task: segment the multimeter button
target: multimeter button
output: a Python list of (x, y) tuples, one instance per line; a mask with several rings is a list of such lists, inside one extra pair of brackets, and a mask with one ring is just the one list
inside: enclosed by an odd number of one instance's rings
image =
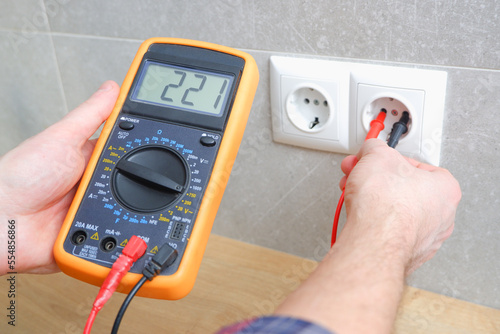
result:
[(127, 121), (123, 121), (119, 123), (119, 127), (124, 130), (132, 130), (134, 127), (134, 123)]
[(212, 147), (216, 145), (216, 140), (214, 138), (207, 136), (203, 136), (200, 138), (200, 142), (203, 146)]

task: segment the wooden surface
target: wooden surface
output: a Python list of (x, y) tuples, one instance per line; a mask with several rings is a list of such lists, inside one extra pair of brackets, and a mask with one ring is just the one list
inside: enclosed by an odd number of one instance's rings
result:
[[(316, 266), (315, 262), (264, 248), (213, 235), (212, 234), (195, 287), (187, 298), (177, 301), (165, 301), (135, 297), (122, 322), (120, 333), (212, 333), (222, 326), (250, 317), (270, 313)], [(0, 333), (82, 333), (89, 312), (98, 288), (79, 281), (60, 273), (52, 275), (17, 275), (16, 327), (7, 326), (8, 285), (5, 275), (0, 281)], [(500, 310), (491, 309), (417, 289), (407, 287), (393, 332), (398, 333), (500, 333)], [(115, 315), (126, 295), (116, 293), (99, 314), (94, 324), (92, 333), (110, 333)]]

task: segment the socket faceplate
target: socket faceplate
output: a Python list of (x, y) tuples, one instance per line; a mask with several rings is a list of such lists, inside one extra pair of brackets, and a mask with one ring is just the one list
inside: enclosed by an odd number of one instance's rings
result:
[[(439, 164), (447, 76), (447, 72), (413, 68), (312, 59), (271, 56), (271, 101), (274, 141), (310, 148), (343, 153), (356, 154), (364, 140), (369, 122), (376, 117), (380, 103), (390, 101), (388, 113), (403, 105), (411, 115), (411, 124), (409, 132), (401, 139), (397, 149), (405, 155), (421, 161), (435, 165)], [(329, 107), (328, 116), (326, 122), (309, 109), (299, 107), (291, 111), (289, 102), (293, 99), (295, 103), (304, 102), (293, 98), (299, 90), (304, 87), (311, 88), (325, 96)], [(385, 140), (393, 124), (399, 117), (395, 112), (386, 118), (386, 128), (378, 138)], [(317, 116), (320, 123), (309, 129), (304, 125), (311, 124)]]
[[(447, 78), (447, 72), (394, 66), (387, 66), (355, 63), (350, 66), (351, 79), (350, 110), (350, 147), (351, 153), (356, 153), (359, 149), (367, 132), (363, 124), (363, 120), (366, 115), (366, 109), (374, 101), (382, 97), (388, 97), (400, 101), (407, 107), (411, 117), (411, 126), (406, 136), (400, 140), (397, 149), (404, 155), (429, 164), (438, 165), (440, 160), (441, 139)], [(385, 124), (386, 128), (378, 138), (385, 140), (394, 122), (394, 117), (387, 117)]]
[(356, 108), (357, 118), (362, 122), (357, 124), (356, 131), (356, 142), (360, 147), (364, 141), (369, 128), (369, 124), (377, 115), (381, 108), (386, 108), (387, 114), (384, 130), (379, 135), (379, 139), (386, 140), (391, 132), (391, 125), (400, 120), (403, 111), (407, 111), (410, 113), (411, 123), (409, 130), (401, 139), (397, 147), (398, 151), (407, 156), (414, 152), (420, 152), (421, 148), (422, 124), (422, 118), (425, 96), (425, 91), (413, 89), (401, 89), (397, 88), (363, 84), (359, 83), (357, 87), (357, 93)]
[(271, 56), (271, 101), (274, 141), (309, 148), (346, 153), (348, 152), (348, 113), (344, 112), (348, 109), (349, 86), (349, 73), (338, 64), (322, 60)]

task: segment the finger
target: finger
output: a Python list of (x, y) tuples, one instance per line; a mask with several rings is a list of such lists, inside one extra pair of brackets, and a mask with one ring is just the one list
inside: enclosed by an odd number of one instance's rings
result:
[(119, 91), (119, 87), (114, 81), (106, 81), (90, 98), (65, 116), (60, 122), (56, 123), (55, 127), (62, 132), (66, 134), (67, 139), (70, 143), (82, 146), (95, 132), (103, 122), (107, 119), (111, 112), (116, 101)]
[(89, 160), (90, 160), (91, 155), (94, 150), (97, 140), (98, 139), (93, 139), (89, 140), (84, 144), (82, 148), (82, 152), (85, 158), (85, 165), (87, 165)]
[(450, 196), (450, 203), (458, 205), (462, 195), (459, 183), (448, 170), (443, 168), (419, 162), (413, 159), (404, 157), (404, 158), (413, 166), (420, 170), (430, 172), (434, 175), (436, 182), (436, 187), (438, 184), (442, 184), (442, 189), (447, 189)]
[(350, 155), (343, 159), (343, 160), (341, 163), (341, 170), (345, 173), (343, 174), (349, 175), (349, 174), (354, 167), (358, 161), (357, 157), (354, 155)]
[(347, 180), (347, 176), (343, 176), (339, 182), (339, 186), (340, 190), (344, 190), (345, 188), (345, 187)]
[(365, 142), (358, 153), (357, 156), (359, 160), (363, 157), (370, 154), (374, 153), (379, 154), (397, 154), (400, 159), (404, 159), (411, 165), (421, 170), (430, 171), (435, 171), (440, 169), (440, 168), (428, 164), (422, 163), (414, 159), (402, 156), (401, 154), (394, 149), (390, 149), (382, 140), (374, 139), (370, 139)]
[(365, 156), (372, 153), (377, 150), (385, 150), (389, 149), (389, 148), (385, 142), (379, 139), (367, 139), (363, 144), (356, 156), (359, 162), (364, 156)]
[(418, 161), (411, 158), (405, 157), (405, 158), (410, 164), (419, 169), (429, 171), (434, 171), (437, 169), (439, 169), (439, 167), (433, 166), (428, 164), (422, 163)]

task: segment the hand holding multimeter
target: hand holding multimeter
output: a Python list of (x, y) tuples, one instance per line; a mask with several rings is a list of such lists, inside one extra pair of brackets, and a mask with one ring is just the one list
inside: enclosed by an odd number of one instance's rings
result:
[(243, 134), (258, 80), (258, 72), (254, 59), (247, 54), (237, 50), (212, 44), (187, 40), (158, 38), (145, 41), (139, 50), (126, 77), (114, 109), (102, 132), (54, 247), (55, 258), (60, 268), (67, 274), (93, 284), (100, 285), (121, 251), (134, 234), (147, 243), (146, 255), (139, 259), (122, 281), (122, 292), (128, 292), (141, 276), (142, 269), (166, 243), (178, 253), (175, 261), (153, 281), (145, 285), (137, 294), (153, 298), (178, 299), (186, 295), (192, 288), (218, 207)]

